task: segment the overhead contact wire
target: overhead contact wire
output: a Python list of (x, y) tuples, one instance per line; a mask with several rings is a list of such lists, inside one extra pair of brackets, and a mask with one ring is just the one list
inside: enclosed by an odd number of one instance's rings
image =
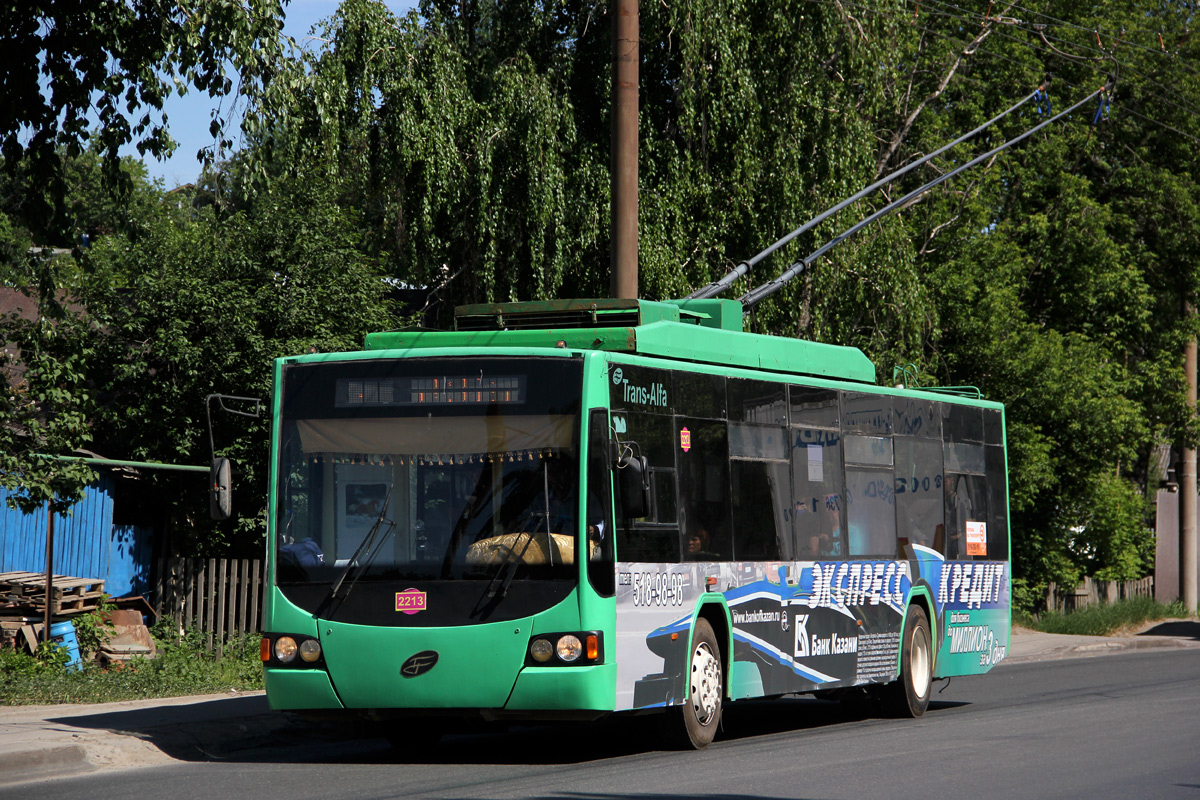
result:
[(912, 200), (962, 172), (1017, 144), (1051, 123), (1068, 115), (1098, 96), (1105, 94), (1110, 88), (1106, 85), (1065, 110), (995, 148), (927, 183), (865, 218), (855, 225), (843, 232), (772, 280), (752, 289), (740, 298), (744, 313), (748, 313), (760, 302), (781, 289), (831, 248), (854, 235), (864, 227), (902, 207)]
[(743, 261), (733, 270), (720, 279), (701, 288), (689, 295), (684, 299), (706, 299), (720, 294), (749, 271), (755, 265), (803, 233), (850, 205), (964, 141), (973, 137), (1015, 111), (1032, 99), (1040, 97), (1045, 87), (1040, 86), (1032, 92), (1007, 109), (978, 127), (931, 153), (895, 171), (800, 226), (750, 259)]

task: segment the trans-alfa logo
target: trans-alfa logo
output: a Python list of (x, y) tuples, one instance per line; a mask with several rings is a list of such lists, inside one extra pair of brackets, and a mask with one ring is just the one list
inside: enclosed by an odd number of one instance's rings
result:
[(668, 402), (668, 393), (663, 384), (659, 383), (651, 383), (648, 387), (634, 385), (624, 378), (623, 370), (619, 367), (615, 367), (612, 372), (612, 379), (615, 386), (622, 386), (622, 398), (623, 402), (660, 407), (666, 407)]

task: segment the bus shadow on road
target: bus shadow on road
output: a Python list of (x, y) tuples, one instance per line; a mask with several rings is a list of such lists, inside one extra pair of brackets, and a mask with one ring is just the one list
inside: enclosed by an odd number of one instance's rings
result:
[[(450, 731), (439, 740), (414, 723), (402, 721), (373, 723), (354, 718), (316, 720), (269, 710), (262, 695), (64, 718), (56, 722), (144, 740), (176, 760), (191, 762), (480, 765), (484, 764), (543, 765), (574, 764), (671, 750), (662, 715), (616, 716), (592, 723), (530, 724), (480, 724)], [(714, 746), (776, 735), (814, 731), (864, 723), (905, 724), (901, 721), (875, 716), (877, 709), (803, 697), (740, 702), (726, 708), (723, 730)], [(928, 713), (932, 716), (965, 703), (932, 701)]]
[[(359, 763), (486, 764), (517, 764), (540, 765), (575, 764), (672, 750), (660, 716), (619, 716), (593, 723), (512, 725), (448, 735), (436, 746), (399, 746), (367, 755), (361, 752), (354, 760)], [(729, 743), (864, 723), (905, 725), (905, 721), (878, 716), (878, 709), (864, 705), (852, 705), (806, 697), (748, 701), (726, 707), (723, 729), (713, 747)], [(934, 715), (969, 703), (949, 701), (931, 701), (927, 714)]]
[[(889, 718), (876, 705), (868, 703), (846, 703), (822, 700), (810, 697), (797, 697), (772, 700), (743, 702), (729, 707), (726, 711), (724, 739), (729, 740), (769, 735), (807, 731), (868, 721), (890, 724), (904, 724), (904, 720)], [(927, 713), (931, 715), (968, 704), (964, 702), (931, 700)]]

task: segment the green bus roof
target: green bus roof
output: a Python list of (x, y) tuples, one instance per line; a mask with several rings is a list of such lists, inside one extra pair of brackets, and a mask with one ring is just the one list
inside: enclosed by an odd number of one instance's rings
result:
[(654, 301), (613, 299), (539, 301), (461, 306), (456, 309), (456, 331), (407, 330), (367, 334), (364, 350), (409, 350), (452, 347), (521, 347), (624, 352), (717, 365), (874, 383), (876, 379), (875, 366), (859, 349), (743, 332), (741, 303), (719, 299)]

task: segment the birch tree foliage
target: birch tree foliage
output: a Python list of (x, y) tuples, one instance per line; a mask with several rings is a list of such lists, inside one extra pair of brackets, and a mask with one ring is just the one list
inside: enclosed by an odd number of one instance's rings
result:
[[(292, 81), (278, 78), (252, 119), (255, 191), (266, 191), (273, 174), (305, 172), (366, 214), (373, 247), (397, 278), (412, 285), (447, 286), (443, 297), (453, 303), (606, 294), (608, 285), (610, 90), (610, 21), (606, 4), (562, 0), (534, 4), (430, 3), (402, 20), (371, 0), (349, 0), (317, 33), (326, 45), (305, 56)], [(856, 190), (878, 156), (871, 132), (888, 99), (881, 86), (862, 77), (887, 54), (895, 23), (858, 21), (826, 4), (698, 0), (641, 7), (641, 294), (649, 299), (679, 296), (719, 275), (821, 209)], [(877, 353), (913, 349), (929, 316), (896, 220), (890, 220), (836, 255), (837, 264), (790, 289), (755, 322), (759, 330), (788, 330), (845, 342), (869, 338)], [(814, 236), (794, 244), (765, 269), (775, 270), (822, 241)], [(824, 225), (816, 235), (833, 235), (847, 216)]]

